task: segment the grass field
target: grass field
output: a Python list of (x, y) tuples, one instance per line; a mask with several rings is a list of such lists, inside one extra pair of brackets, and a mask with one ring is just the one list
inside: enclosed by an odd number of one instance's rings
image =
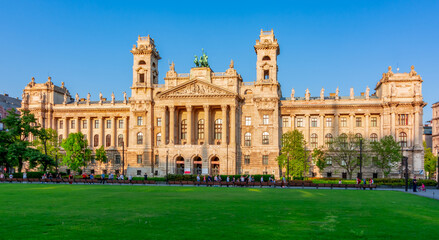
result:
[(89, 185), (16, 184), (0, 184), (0, 239), (193, 239), (379, 239), (436, 239), (439, 234), (439, 201), (400, 192), (388, 191), (279, 189), (177, 187), (123, 186)]

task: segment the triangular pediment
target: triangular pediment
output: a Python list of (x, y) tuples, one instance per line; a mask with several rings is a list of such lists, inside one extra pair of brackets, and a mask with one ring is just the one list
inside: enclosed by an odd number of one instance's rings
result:
[(196, 80), (189, 81), (170, 89), (163, 92), (158, 95), (159, 98), (186, 98), (207, 97), (234, 97), (238, 95), (231, 91), (218, 86), (212, 84), (202, 80), (194, 79)]

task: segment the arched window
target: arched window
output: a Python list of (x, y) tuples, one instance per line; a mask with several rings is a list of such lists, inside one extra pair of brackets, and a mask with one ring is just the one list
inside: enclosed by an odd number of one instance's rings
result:
[(347, 146), (347, 142), (348, 136), (344, 133), (339, 136), (340, 140), (342, 146), (345, 147)]
[(217, 119), (215, 120), (214, 129), (214, 136), (216, 140), (220, 140), (222, 137), (222, 119)]
[(97, 133), (95, 136), (94, 134), (93, 145), (95, 147), (97, 147), (99, 144), (99, 136)]
[(263, 132), (262, 137), (262, 144), (264, 145), (268, 145), (269, 143), (269, 133), (267, 132)]
[(269, 79), (269, 70), (264, 70), (264, 79)]
[(247, 146), (251, 146), (251, 133), (247, 133), (249, 132), (245, 133), (244, 142), (246, 147)]
[(109, 134), (107, 135), (106, 136), (106, 147), (110, 147), (111, 145), (111, 135)]
[(118, 136), (118, 146), (121, 147), (123, 146), (124, 142), (123, 135), (121, 134), (119, 135)]
[(198, 139), (204, 139), (204, 119), (200, 119), (198, 122)]
[(147, 63), (145, 61), (141, 60), (140, 60), (138, 64), (139, 65), (145, 65)]
[(58, 139), (59, 143), (60, 144), (61, 144), (63, 139), (63, 135), (61, 134), (60, 134)]
[(154, 61), (152, 64), (153, 69), (154, 68), (156, 68), (156, 63)]
[(156, 138), (156, 144), (158, 147), (161, 143), (161, 133), (157, 133)]
[(268, 56), (265, 56), (261, 59), (264, 61), (268, 61), (272, 59)]
[(330, 147), (330, 146), (332, 143), (333, 139), (333, 135), (330, 133), (329, 133), (325, 135), (325, 143), (326, 147)]
[(401, 147), (407, 147), (407, 134), (404, 132), (400, 132), (399, 135), (399, 140)]
[(370, 141), (373, 142), (377, 142), (378, 140), (378, 135), (374, 133), (373, 132), (370, 136)]
[(143, 144), (143, 133), (142, 132), (138, 132), (137, 135), (137, 144)]
[(187, 123), (186, 119), (185, 119), (181, 121), (181, 139), (186, 139), (187, 133)]
[(316, 133), (312, 133), (314, 134), (311, 134), (311, 146), (312, 148), (316, 148), (318, 144), (318, 137)]

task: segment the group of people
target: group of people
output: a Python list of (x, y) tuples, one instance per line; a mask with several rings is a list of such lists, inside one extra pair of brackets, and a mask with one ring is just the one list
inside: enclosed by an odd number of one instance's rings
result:
[[(368, 182), (367, 179), (365, 177), (362, 181), (361, 179), (357, 177), (356, 182), (356, 184), (361, 184), (363, 182), (364, 186), (365, 185), (368, 183), (369, 183), (370, 187), (373, 183), (374, 185), (374, 181), (371, 177)], [(339, 184), (341, 184), (341, 180), (339, 180)]]
[[(255, 182), (255, 178), (251, 175), (248, 175), (246, 176), (243, 175), (241, 176), (237, 178), (236, 179), (234, 175), (231, 179), (230, 176), (227, 176), (225, 180), (228, 184), (230, 182), (234, 183), (239, 182), (244, 182), (248, 183)], [(205, 182), (222, 182), (223, 180), (221, 176), (219, 175), (215, 175), (212, 179), (212, 176), (210, 175), (204, 175), (202, 181)], [(196, 178), (197, 182), (201, 182), (201, 176), (198, 174)], [(274, 176), (270, 176), (268, 181), (270, 182), (274, 182)], [(261, 175), (260, 181), (261, 183), (264, 182), (264, 179)]]

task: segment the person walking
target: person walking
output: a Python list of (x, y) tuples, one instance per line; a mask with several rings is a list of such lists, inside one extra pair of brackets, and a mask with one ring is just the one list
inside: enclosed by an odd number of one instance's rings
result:
[(90, 180), (89, 184), (93, 184), (91, 183), (95, 184), (93, 182), (94, 178), (94, 174), (92, 172), (90, 175)]
[(197, 184), (198, 187), (200, 185), (200, 181), (201, 179), (199, 173), (196, 178)]
[(414, 176), (413, 181), (413, 192), (417, 192), (417, 183), (416, 176)]
[(114, 177), (113, 173), (110, 173), (109, 178), (109, 180), (113, 180), (114, 178)]
[(26, 170), (23, 174), (23, 181), (26, 181), (27, 179), (27, 174)]
[(144, 174), (144, 180), (146, 181), (148, 178), (148, 176), (146, 172)]
[(105, 184), (105, 173), (102, 173), (101, 176), (101, 180), (102, 184)]

